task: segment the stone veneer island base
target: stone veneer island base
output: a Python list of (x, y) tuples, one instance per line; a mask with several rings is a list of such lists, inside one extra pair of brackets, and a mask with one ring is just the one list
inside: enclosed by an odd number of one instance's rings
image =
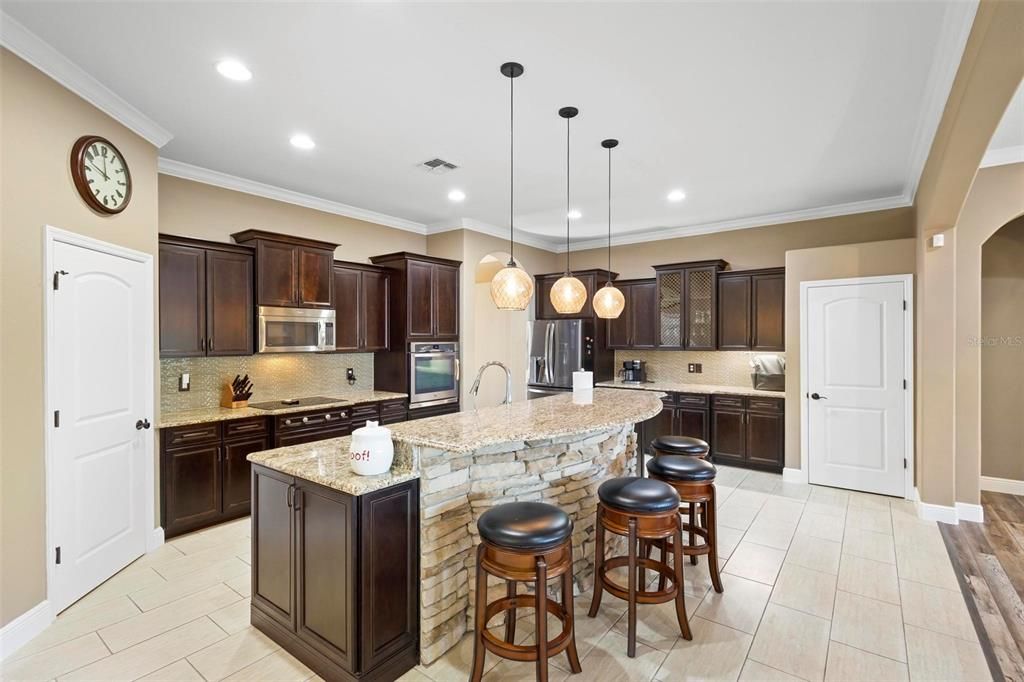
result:
[[(637, 446), (634, 425), (656, 415), (663, 408), (659, 393), (597, 388), (590, 404), (576, 404), (569, 394), (402, 423), (392, 426), (396, 457), (391, 471), (383, 476), (357, 477), (351, 470), (348, 459), (349, 437), (250, 454), (259, 474), (284, 475), (282, 490), (312, 484), (311, 492), (323, 488), (325, 499), (335, 492), (361, 506), (371, 499), (395, 499), (392, 512), (381, 506), (380, 527), (419, 529), (418, 542), (397, 543), (418, 550), (418, 576), (361, 576), (364, 585), (378, 577), (394, 585), (419, 585), (418, 645), (420, 662), (430, 664), (458, 643), (472, 623), (477, 518), (490, 507), (512, 501), (544, 501), (558, 506), (573, 518), (574, 583), (578, 592), (590, 588), (593, 579), (596, 495), (599, 484), (610, 478), (632, 473)], [(375, 671), (337, 669), (335, 676), (346, 679), (399, 673), (409, 665), (382, 661)], [(254, 498), (253, 531), (255, 557), (258, 538), (266, 535)], [(319, 539), (328, 548), (344, 536), (344, 527), (328, 533), (329, 525)], [(254, 617), (265, 615), (257, 606), (258, 576), (254, 560)], [(276, 504), (290, 510), (294, 504), (291, 491)], [(504, 585), (493, 579), (491, 599), (504, 593)], [(293, 654), (292, 640), (274, 639)], [(354, 639), (361, 642), (370, 634), (359, 627)], [(350, 565), (367, 565), (361, 557), (348, 557)], [(403, 499), (413, 501), (418, 492), (418, 506), (404, 506)], [(339, 592), (337, 611), (348, 604)], [(410, 610), (408, 625), (415, 629), (415, 614)], [(317, 604), (329, 615), (332, 603)]]

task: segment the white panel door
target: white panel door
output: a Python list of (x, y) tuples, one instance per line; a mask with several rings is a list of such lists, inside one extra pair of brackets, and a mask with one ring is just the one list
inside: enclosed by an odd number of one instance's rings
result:
[(51, 440), (52, 500), (50, 504), (54, 550), (60, 548), (60, 562), (54, 568), (51, 596), (57, 611), (69, 605), (145, 552), (147, 529), (153, 522), (145, 517), (147, 496), (154, 494), (147, 489), (146, 458), (152, 458), (148, 408), (152, 403), (152, 301), (147, 264), (57, 241), (53, 247), (53, 265), (58, 272), (59, 288), (52, 291), (51, 350), (48, 378), (51, 405), (59, 410), (59, 425), (55, 422)]
[(907, 402), (909, 398), (904, 382), (907, 377), (905, 315), (906, 286), (902, 281), (829, 285), (825, 283), (809, 286), (806, 291), (806, 395), (809, 478), (810, 483), (903, 497), (906, 492), (905, 458), (911, 456), (907, 452)]

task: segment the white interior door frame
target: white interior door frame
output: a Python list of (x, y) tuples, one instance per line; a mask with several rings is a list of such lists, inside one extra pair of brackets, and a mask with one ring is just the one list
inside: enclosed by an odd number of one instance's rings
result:
[[(154, 403), (154, 264), (152, 255), (71, 232), (47, 224), (43, 231), (43, 300), (45, 332), (44, 337), (44, 432), (46, 495), (46, 541), (44, 558), (47, 576), (47, 601), (53, 606), (53, 596), (56, 542), (53, 533), (55, 518), (55, 488), (54, 471), (56, 454), (53, 450), (53, 419), (58, 392), (55, 385), (56, 378), (51, 371), (55, 360), (56, 334), (52, 296), (55, 244), (62, 243), (137, 262), (145, 267), (144, 300), (149, 302), (144, 311), (143, 319), (146, 344), (152, 351), (144, 355), (146, 364), (142, 373), (149, 385), (144, 393), (145, 413), (155, 420)], [(150, 525), (155, 517), (154, 429), (146, 429), (142, 434), (146, 456), (144, 460), (145, 484), (145, 522)], [(147, 552), (162, 544), (162, 533), (148, 532), (147, 537)]]
[(903, 284), (907, 311), (904, 317), (904, 346), (907, 387), (904, 404), (906, 422), (905, 439), (907, 466), (905, 473), (905, 499), (915, 500), (915, 466), (914, 433), (915, 429), (914, 412), (915, 397), (914, 380), (915, 371), (914, 358), (914, 295), (912, 274), (878, 276), (806, 281), (800, 282), (800, 366), (801, 370), (800, 391), (801, 460), (802, 478), (805, 482), (809, 479), (809, 461), (810, 445), (808, 412), (806, 402), (809, 393), (808, 378), (809, 353), (808, 334), (808, 295), (810, 290), (816, 287), (894, 283)]

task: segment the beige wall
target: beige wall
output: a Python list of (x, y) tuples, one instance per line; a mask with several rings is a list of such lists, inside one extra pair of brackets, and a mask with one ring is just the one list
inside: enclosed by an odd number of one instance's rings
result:
[[(0, 358), (2, 421), (0, 432), (0, 613), (0, 627), (41, 602), (46, 597), (43, 363), (43, 307), (44, 285), (42, 235), (46, 224), (152, 254), (157, 251), (157, 149), (6, 50), (0, 50), (0, 242), (3, 246), (0, 256)], [(109, 138), (125, 156), (133, 178), (133, 200), (122, 214), (103, 218), (88, 209), (75, 190), (69, 171), (70, 150), (76, 139), (87, 132)]]
[(983, 462), (987, 457), (982, 448), (982, 353), (986, 352), (971, 340), (982, 335), (982, 249), (986, 241), (1004, 225), (1024, 213), (1024, 163), (981, 169), (974, 180), (955, 229), (957, 235), (956, 258), (956, 458), (956, 501), (978, 504), (980, 500), (979, 481)]
[(160, 206), (159, 210), (160, 232), (231, 243), (230, 234), (246, 229), (261, 229), (342, 244), (335, 253), (336, 259), (367, 263), (370, 256), (400, 251), (425, 252), (426, 236), (410, 232), (239, 192), (166, 175), (159, 175)]
[(785, 440), (787, 468), (802, 468), (801, 417), (803, 402), (800, 393), (801, 372), (800, 361), (800, 283), (806, 281), (914, 273), (916, 240), (912, 238), (894, 240), (789, 251), (785, 254), (786, 277), (786, 297), (785, 334), (787, 362), (786, 393), (786, 425)]
[(1005, 225), (984, 244), (982, 260), (982, 371), (981, 375), (982, 439), (981, 475), (1024, 481), (1024, 421), (1021, 417), (1024, 403), (1024, 306), (1024, 216)]
[[(957, 501), (974, 504), (979, 501), (978, 462), (976, 452), (959, 451), (958, 386), (956, 359), (958, 347), (958, 286), (965, 276), (958, 272), (958, 223), (981, 160), (994, 131), (1024, 75), (1024, 3), (999, 0), (981, 0), (975, 20), (920, 181), (915, 200), (915, 235), (917, 239), (917, 398), (916, 441), (919, 489), (923, 502), (950, 507)], [(945, 233), (945, 247), (933, 248), (927, 245), (932, 234)]]
[[(753, 228), (748, 229), (618, 246), (612, 248), (612, 269), (623, 278), (654, 277), (652, 265), (719, 258), (726, 260), (734, 270), (785, 265), (785, 253), (790, 250), (888, 240), (910, 237), (914, 234), (912, 210), (905, 208)], [(591, 249), (572, 253), (572, 268), (607, 268), (607, 250)]]

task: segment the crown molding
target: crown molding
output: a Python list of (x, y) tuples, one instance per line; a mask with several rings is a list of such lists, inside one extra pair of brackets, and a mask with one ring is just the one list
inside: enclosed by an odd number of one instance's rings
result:
[(66, 88), (116, 120), (158, 148), (163, 147), (172, 139), (173, 135), (75, 64), (61, 53), (4, 12), (0, 11), (0, 44)]
[[(627, 233), (612, 238), (612, 245), (616, 246), (707, 234), (812, 220), (907, 207), (913, 204), (907, 195), (898, 195), (889, 197), (772, 214), (764, 214), (716, 222)], [(573, 242), (571, 246), (572, 251), (607, 247), (607, 237), (601, 237)], [(564, 245), (560, 245), (556, 251), (563, 254), (566, 250)]]
[(178, 161), (162, 157), (158, 158), (158, 173), (181, 178), (317, 210), (399, 229), (422, 235), (427, 234), (426, 225), (417, 222), (325, 199)]
[(947, 2), (939, 39), (937, 42), (932, 65), (926, 85), (926, 102), (918, 121), (910, 159), (907, 179), (904, 186), (904, 194), (913, 201), (956, 77), (973, 24), (978, 6), (978, 0)]
[(1024, 163), (1024, 145), (1015, 146), (988, 150), (981, 161), (980, 168), (984, 168), (1019, 163)]
[[(488, 235), (504, 240), (509, 238), (508, 228), (504, 228), (482, 221), (471, 218), (461, 218), (450, 221), (444, 221), (427, 225), (426, 234), (437, 234), (462, 229)], [(520, 230), (516, 230), (515, 237), (516, 243), (556, 253), (557, 241), (552, 239)]]

